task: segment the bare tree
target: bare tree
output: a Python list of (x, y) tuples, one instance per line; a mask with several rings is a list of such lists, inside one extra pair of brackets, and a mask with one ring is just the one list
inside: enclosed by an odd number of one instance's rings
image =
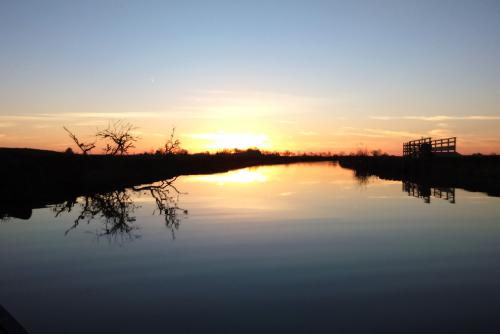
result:
[(173, 127), (171, 132), (170, 137), (167, 141), (165, 145), (165, 149), (164, 153), (168, 155), (169, 154), (173, 154), (177, 153), (181, 150), (180, 147), (181, 142), (180, 141), (178, 138), (175, 138), (175, 127)]
[(115, 155), (123, 155), (128, 153), (130, 149), (135, 148), (134, 143), (140, 139), (140, 137), (133, 134), (133, 131), (137, 128), (129, 123), (125, 123), (120, 120), (111, 124), (110, 123), (106, 129), (97, 132), (96, 136), (101, 139), (110, 141), (106, 145), (104, 149), (106, 154)]
[(74, 134), (69, 130), (65, 127), (62, 128), (67, 132), (70, 137), (80, 149), (82, 151), (83, 155), (87, 155), (88, 151), (89, 152), (96, 147), (95, 142), (89, 143), (80, 142), (76, 135)]

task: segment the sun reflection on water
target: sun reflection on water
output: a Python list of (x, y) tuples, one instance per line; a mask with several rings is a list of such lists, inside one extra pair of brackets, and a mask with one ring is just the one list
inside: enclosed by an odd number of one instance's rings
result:
[(237, 184), (260, 183), (266, 182), (269, 180), (269, 176), (264, 174), (261, 170), (247, 168), (243, 169), (229, 172), (223, 174), (203, 175), (194, 176), (190, 177), (188, 181), (195, 182), (200, 182), (211, 183), (219, 185), (232, 184)]

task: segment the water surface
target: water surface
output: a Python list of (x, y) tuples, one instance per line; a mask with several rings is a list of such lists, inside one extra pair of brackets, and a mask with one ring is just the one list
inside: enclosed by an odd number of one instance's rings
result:
[(30, 333), (153, 332), (270, 332), (305, 333), (430, 332), (475, 333), (500, 331), (500, 199), (457, 189), (422, 189), (415, 185), (377, 179), (355, 179), (352, 172), (330, 163), (316, 163), (259, 167), (211, 175), (184, 176), (162, 183), (73, 200), (51, 207), (34, 210), (29, 220), (10, 218), (0, 221), (0, 302)]

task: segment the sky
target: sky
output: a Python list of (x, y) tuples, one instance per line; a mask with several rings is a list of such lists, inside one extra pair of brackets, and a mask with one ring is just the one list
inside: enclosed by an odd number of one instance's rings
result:
[(379, 149), (392, 154), (401, 154), (402, 142), (422, 137), (458, 137), (458, 150), (462, 153), (500, 153), (500, 2), (475, 0), (311, 1), (124, 1), (0, 1), (0, 147), (27, 147), (62, 150), (73, 144), (62, 127), (66, 126), (84, 140), (91, 140), (92, 134), (118, 119), (133, 123), (140, 138), (135, 152), (150, 151), (162, 146), (174, 126), (184, 148), (191, 152), (210, 151), (226, 148), (256, 146), (267, 150), (347, 153), (362, 149)]

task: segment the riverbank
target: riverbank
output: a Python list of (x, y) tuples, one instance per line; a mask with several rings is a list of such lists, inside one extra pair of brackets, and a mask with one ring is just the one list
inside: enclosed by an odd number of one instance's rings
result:
[(22, 206), (34, 208), (61, 202), (65, 200), (83, 195), (120, 189), (170, 178), (181, 175), (217, 173), (240, 168), (262, 165), (283, 164), (331, 160), (331, 157), (311, 156), (282, 156), (275, 154), (263, 154), (256, 150), (250, 150), (237, 153), (206, 154), (158, 155), (143, 154), (122, 156), (66, 154), (58, 152), (28, 149), (12, 149), (0, 148), (0, 206)]
[(383, 179), (414, 182), (425, 186), (461, 188), (469, 191), (484, 192), (492, 196), (500, 196), (500, 156), (437, 156), (424, 159), (411, 159), (394, 156), (382, 156), (378, 157), (362, 156), (351, 156), (338, 158), (339, 166), (354, 170), (356, 177), (365, 178), (369, 176), (376, 176)]
[(4, 215), (16, 217), (26, 216), (32, 209), (63, 202), (71, 198), (118, 190), (171, 178), (182, 175), (219, 173), (235, 169), (262, 165), (287, 164), (303, 162), (338, 161), (341, 167), (353, 170), (356, 177), (362, 180), (374, 175), (383, 179), (416, 183), (424, 188), (438, 187), (462, 188), (466, 190), (482, 192), (492, 196), (500, 196), (500, 156), (471, 156), (433, 157), (426, 159), (407, 159), (395, 156), (354, 156), (334, 157), (312, 156), (282, 156), (275, 154), (263, 154), (255, 149), (236, 153), (177, 155), (151, 155), (147, 154), (120, 156), (66, 154), (58, 152), (29, 149), (0, 149), (0, 216)]

